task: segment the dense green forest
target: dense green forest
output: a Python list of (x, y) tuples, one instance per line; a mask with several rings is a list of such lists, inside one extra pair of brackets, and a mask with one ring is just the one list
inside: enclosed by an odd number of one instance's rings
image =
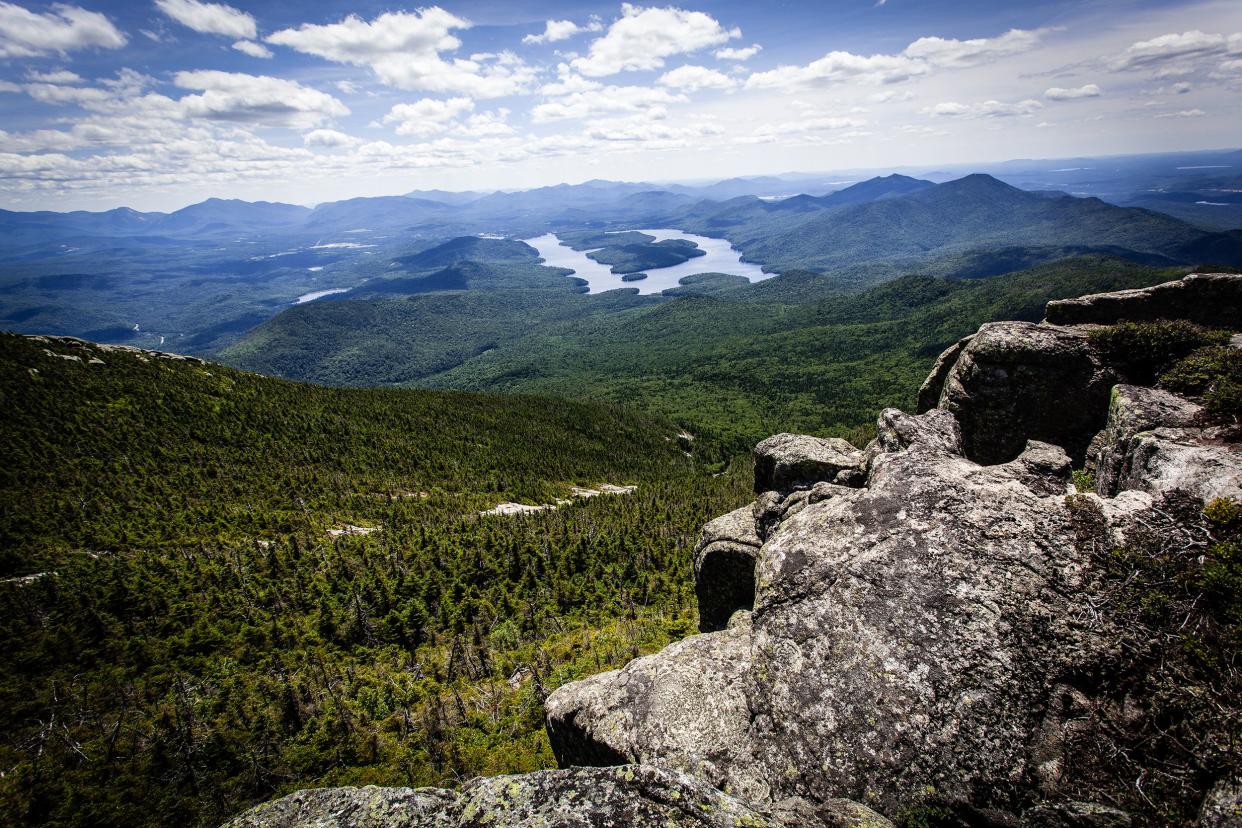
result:
[[(688, 555), (701, 523), (748, 500), (748, 467), (705, 468), (673, 424), (614, 407), (534, 397), (498, 397), (402, 390), (325, 389), (245, 374), (221, 366), (75, 342), (0, 335), (0, 399), (6, 412), (0, 485), (0, 548), (5, 549), (0, 590), (0, 825), (212, 826), (252, 803), (296, 788), (326, 784), (452, 785), (471, 776), (554, 766), (542, 726), (543, 695), (565, 681), (618, 665), (695, 629)], [(578, 499), (557, 509), (522, 516), (484, 517), (478, 513), (508, 499), (537, 505), (567, 497), (571, 484), (636, 483), (633, 495)]]
[(876, 412), (887, 405), (910, 406), (928, 367), (942, 349), (989, 319), (1041, 319), (1046, 300), (1162, 282), (1182, 275), (1188, 268), (1151, 268), (1110, 256), (1081, 256), (990, 279), (946, 279), (912, 275), (864, 292), (844, 293), (817, 273), (791, 273), (753, 285), (730, 287), (728, 277), (701, 279), (674, 299), (615, 291), (595, 296), (529, 291), (429, 295), (379, 301), (315, 303), (283, 313), (222, 354), (229, 363), (262, 372), (341, 385), (396, 385), (547, 394), (620, 403), (678, 422), (707, 436), (728, 454), (743, 451), (772, 432), (792, 430), (866, 440)]

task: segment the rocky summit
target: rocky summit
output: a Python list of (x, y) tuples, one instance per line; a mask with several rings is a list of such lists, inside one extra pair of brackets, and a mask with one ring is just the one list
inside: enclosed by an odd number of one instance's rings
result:
[[(546, 701), (547, 729), (563, 770), (472, 781), (458, 791), (383, 789), (303, 791), (241, 815), (231, 826), (700, 825), (866, 826), (905, 825), (1029, 826), (1242, 825), (1237, 737), (1242, 701), (1201, 677), (1216, 644), (1188, 657), (1193, 630), (1208, 629), (1216, 580), (1194, 594), (1217, 538), (1203, 516), (1223, 515), (1242, 497), (1242, 451), (1236, 421), (1222, 416), (1208, 396), (1154, 386), (1166, 364), (1209, 341), (1224, 351), (1242, 305), (1242, 275), (1191, 276), (1159, 287), (1051, 303), (1045, 323), (993, 322), (944, 351), (920, 392), (918, 413), (883, 410), (872, 442), (861, 451), (840, 440), (778, 434), (755, 448), (755, 503), (707, 523), (693, 557), (702, 632), (616, 670), (560, 687)], [(1178, 566), (1177, 591), (1150, 574), (1166, 564)], [(1154, 362), (1138, 359), (1142, 343), (1155, 340)], [(1160, 678), (1181, 663), (1193, 665), (1165, 685)], [(1182, 725), (1203, 736), (1190, 745)]]

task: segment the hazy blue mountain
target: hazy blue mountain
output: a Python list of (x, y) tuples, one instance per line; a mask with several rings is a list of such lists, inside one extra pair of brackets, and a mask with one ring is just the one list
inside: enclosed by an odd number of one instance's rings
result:
[(220, 230), (237, 229), (248, 230), (281, 228), (302, 224), (311, 214), (311, 209), (302, 206), (262, 201), (250, 202), (234, 199), (224, 199), (212, 198), (171, 213), (157, 221), (154, 229), (161, 233), (175, 235)]
[(437, 216), (450, 214), (453, 208), (440, 202), (396, 196), (382, 197), (355, 198), (318, 205), (310, 214), (306, 223), (307, 229), (316, 229), (341, 231), (357, 229), (379, 230), (399, 228), (430, 220)]
[(472, 236), (457, 238), (417, 254), (398, 258), (394, 261), (407, 268), (417, 269), (442, 267), (463, 261), (524, 262), (534, 262), (539, 259), (538, 250), (520, 241)]

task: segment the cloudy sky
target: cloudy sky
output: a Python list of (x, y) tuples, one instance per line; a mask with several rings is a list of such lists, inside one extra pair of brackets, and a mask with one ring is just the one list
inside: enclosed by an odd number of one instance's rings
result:
[(691, 2), (677, 6), (522, 0), (482, 0), (421, 7), (329, 0), (212, 3), (199, 0), (78, 0), (84, 4), (0, 0), (0, 207), (11, 209), (172, 209), (212, 196), (311, 203), (360, 195), (398, 194), (415, 188), (498, 189), (591, 179), (681, 180), (753, 174), (1242, 146), (1242, 1), (1193, 3), (1150, 0), (846, 0)]

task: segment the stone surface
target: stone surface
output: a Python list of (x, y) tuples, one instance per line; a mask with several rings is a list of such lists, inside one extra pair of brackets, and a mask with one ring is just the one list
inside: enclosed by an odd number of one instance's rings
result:
[(945, 382), (960, 353), (973, 338), (973, 334), (959, 340), (941, 353), (934, 364), (931, 371), (920, 388), (917, 396), (916, 413), (922, 413), (938, 407)]
[(773, 828), (780, 825), (736, 800), (684, 774), (652, 766), (629, 766), (613, 768), (584, 768), (475, 779), (456, 792), (437, 789), (349, 788), (306, 790), (259, 806), (229, 822), (225, 828), (537, 828), (601, 828), (605, 826), (659, 826), (673, 828)]
[(1199, 824), (1200, 828), (1242, 828), (1242, 779), (1226, 779), (1217, 783), (1208, 794), (1204, 801), (1200, 814)]
[(956, 415), (961, 425), (966, 456), (984, 464), (1004, 462), (1020, 454), (1027, 440), (1036, 440), (1064, 447), (1076, 464), (1081, 464), (1090, 440), (1105, 422), (1110, 390), (1118, 376), (1101, 361), (1085, 330), (1022, 322), (986, 323), (963, 348), (946, 376), (939, 407)]
[(1096, 803), (1071, 802), (1037, 806), (1024, 813), (1022, 821), (1023, 828), (1130, 828), (1133, 820), (1128, 813), (1112, 807)]
[(739, 752), (748, 750), (749, 699), (752, 694), (750, 662), (751, 620), (743, 614), (731, 628), (688, 638), (668, 646), (658, 654), (634, 660), (621, 670), (604, 673), (558, 688), (546, 700), (548, 734), (559, 765), (590, 764), (658, 763), (697, 775), (715, 785), (723, 786), (729, 780), (727, 769), (742, 760)]
[(1032, 771), (1037, 746), (1044, 761), (1055, 760), (1056, 739), (1036, 742), (1035, 733), (1054, 732), (1043, 706), (1060, 676), (1096, 658), (1103, 644), (1083, 601), (1092, 573), (1077, 546), (1065, 497), (1070, 461), (1060, 448), (1033, 442), (1011, 463), (984, 467), (963, 456), (957, 421), (943, 409), (915, 417), (890, 409), (883, 413), (866, 457), (869, 475), (865, 488), (833, 487), (832, 496), (783, 515), (758, 553), (754, 610), (749, 624), (684, 640), (618, 671), (562, 687), (549, 700), (549, 724), (562, 762), (584, 761), (574, 747), (588, 740), (630, 761), (661, 761), (695, 773), (761, 808), (794, 797), (813, 803), (843, 796), (890, 815), (933, 792), (938, 799), (1019, 813), (1025, 792), (1017, 782)]
[(724, 628), (733, 612), (739, 609), (749, 609), (753, 606), (754, 586), (754, 564), (761, 542), (756, 532), (756, 525), (752, 508), (748, 506), (711, 521), (704, 527), (693, 555), (696, 593), (700, 617), (700, 631), (707, 632)]
[(847, 441), (839, 438), (821, 438), (786, 433), (772, 436), (759, 443), (754, 450), (755, 464), (755, 492), (760, 493), (771, 490), (786, 492), (798, 488), (802, 488), (820, 481), (832, 481), (840, 473), (857, 469), (862, 459), (861, 452)]
[(1202, 409), (1196, 404), (1180, 396), (1157, 389), (1119, 384), (1113, 389), (1106, 426), (1094, 438), (1087, 452), (1086, 469), (1095, 476), (1097, 493), (1108, 496), (1129, 490), (1144, 491), (1156, 496), (1181, 489), (1205, 501), (1220, 497), (1242, 498), (1242, 447), (1221, 440), (1216, 429), (1195, 427)]
[(1181, 279), (1147, 288), (1089, 295), (1072, 299), (1050, 301), (1046, 308), (1046, 322), (1061, 325), (1088, 324), (1111, 324), (1121, 321), (1148, 321), (1158, 319), (1183, 319), (1203, 325), (1236, 328), (1242, 318), (1242, 276), (1235, 274), (1194, 274)]

